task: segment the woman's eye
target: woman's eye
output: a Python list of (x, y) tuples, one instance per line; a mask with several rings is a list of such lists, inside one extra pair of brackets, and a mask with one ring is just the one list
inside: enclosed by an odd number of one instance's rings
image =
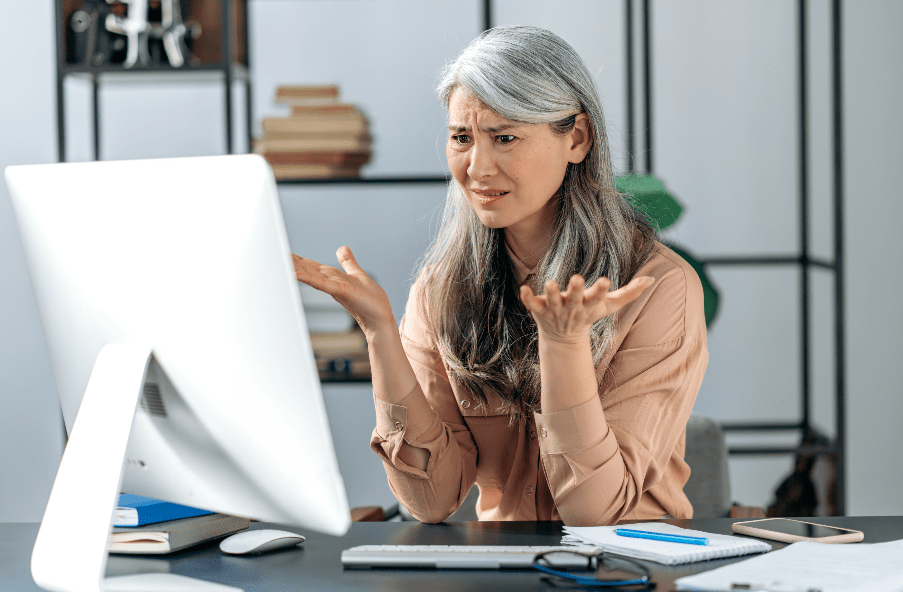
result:
[(504, 145), (509, 144), (515, 141), (516, 137), (512, 135), (500, 135), (496, 137), (499, 143)]

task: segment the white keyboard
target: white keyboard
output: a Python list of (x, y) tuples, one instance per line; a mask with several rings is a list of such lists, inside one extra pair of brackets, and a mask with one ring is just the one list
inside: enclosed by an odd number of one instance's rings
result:
[[(595, 554), (602, 550), (595, 547), (555, 546), (499, 546), (477, 545), (365, 545), (344, 550), (341, 556), (342, 564), (349, 568), (424, 568), (447, 569), (531, 569), (538, 554), (557, 550)], [(555, 566), (562, 568), (586, 568), (587, 559), (569, 555), (556, 557)]]

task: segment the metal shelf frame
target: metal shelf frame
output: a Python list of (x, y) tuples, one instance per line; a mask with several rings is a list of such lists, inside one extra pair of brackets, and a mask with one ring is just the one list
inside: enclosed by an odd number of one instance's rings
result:
[[(764, 446), (734, 446), (729, 448), (729, 454), (747, 456), (833, 453), (836, 461), (837, 512), (845, 515), (846, 479), (845, 351), (844, 276), (844, 229), (842, 63), (842, 0), (831, 0), (832, 43), (831, 92), (833, 127), (832, 145), (833, 169), (833, 219), (834, 229), (833, 260), (825, 260), (811, 256), (809, 232), (808, 141), (807, 0), (797, 0), (798, 14), (798, 143), (799, 179), (798, 196), (799, 238), (798, 253), (786, 255), (710, 256), (699, 259), (705, 267), (739, 267), (794, 266), (799, 268), (800, 344), (800, 420), (788, 422), (745, 422), (723, 423), (722, 428), (729, 432), (763, 432), (798, 431), (801, 436), (811, 428), (811, 311), (810, 304), (811, 284), (809, 274), (810, 269), (823, 269), (834, 273), (834, 288), (835, 436), (831, 445), (786, 447)], [(650, 0), (642, 0), (642, 25), (645, 156), (645, 172), (653, 173), (651, 21)], [(631, 172), (635, 171), (634, 57), (633, 0), (625, 0), (628, 121), (628, 165)]]
[(247, 145), (251, 147), (252, 133), (252, 84), (249, 72), (251, 54), (248, 32), (247, 0), (243, 3), (245, 8), (244, 28), (245, 48), (248, 64), (240, 65), (232, 63), (232, 25), (236, 16), (233, 12), (230, 0), (221, 0), (221, 11), (223, 15), (222, 40), (222, 59), (220, 63), (195, 66), (187, 65), (181, 68), (173, 68), (159, 63), (127, 70), (120, 66), (108, 65), (96, 67), (67, 63), (66, 55), (67, 16), (64, 12), (63, 0), (55, 0), (56, 54), (57, 134), (59, 162), (66, 162), (66, 111), (65, 80), (70, 77), (87, 79), (91, 85), (93, 160), (101, 160), (100, 88), (105, 81), (144, 81), (165, 79), (169, 81), (188, 81), (209, 80), (223, 84), (224, 118), (226, 153), (234, 153), (233, 122), (235, 107), (233, 99), (233, 82), (242, 82), (244, 86)]

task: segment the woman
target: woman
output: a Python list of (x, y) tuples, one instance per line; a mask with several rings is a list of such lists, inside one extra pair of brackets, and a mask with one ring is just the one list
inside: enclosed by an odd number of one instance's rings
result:
[(472, 42), (445, 71), (438, 90), (449, 115), (447, 156), (452, 176), (441, 229), (421, 265), (399, 329), (384, 291), (363, 272), (346, 246), (336, 253), (345, 272), (294, 256), (298, 279), (333, 296), (354, 316), (368, 338), (377, 421), (370, 445), (384, 462), (392, 491), (414, 516), (426, 522), (442, 522), (458, 508), (475, 482), (481, 489), (477, 511), (482, 520), (561, 520), (570, 525), (608, 524), (627, 518), (691, 517), (693, 511), (682, 490), (690, 472), (683, 460), (685, 426), (708, 361), (701, 286), (691, 267), (657, 241), (651, 228), (615, 190), (601, 107), (589, 71), (571, 47), (549, 31), (530, 27), (499, 27)]

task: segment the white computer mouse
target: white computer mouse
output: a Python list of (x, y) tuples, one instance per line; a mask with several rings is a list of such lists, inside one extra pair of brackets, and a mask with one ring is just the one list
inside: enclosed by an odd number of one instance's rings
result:
[(268, 552), (295, 546), (304, 541), (306, 537), (291, 532), (269, 529), (260, 529), (256, 530), (248, 530), (234, 534), (221, 541), (220, 548), (224, 553), (236, 555), (244, 555)]

